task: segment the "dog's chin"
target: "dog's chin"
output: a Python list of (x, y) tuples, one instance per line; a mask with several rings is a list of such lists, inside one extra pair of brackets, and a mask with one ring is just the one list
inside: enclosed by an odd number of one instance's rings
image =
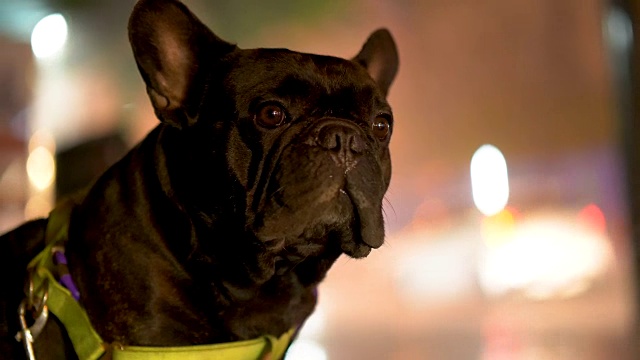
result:
[(372, 251), (372, 247), (365, 244), (353, 242), (343, 242), (341, 245), (341, 250), (347, 255), (352, 258), (357, 259), (364, 258), (368, 256)]

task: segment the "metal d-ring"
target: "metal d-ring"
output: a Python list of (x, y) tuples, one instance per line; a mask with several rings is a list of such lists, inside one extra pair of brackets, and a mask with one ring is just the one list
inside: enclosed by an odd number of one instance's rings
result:
[[(35, 289), (33, 278), (35, 269), (31, 269), (28, 274), (27, 291), (27, 304), (26, 304), (28, 308), (34, 310), (34, 318), (37, 317), (42, 310), (42, 308), (46, 303), (48, 299), (48, 287), (49, 285), (47, 277), (44, 277), (39, 287)], [(40, 294), (38, 293), (43, 294), (36, 300), (36, 294)]]
[[(29, 360), (35, 360), (35, 356), (33, 348), (33, 344), (35, 340), (40, 334), (44, 328), (48, 319), (48, 308), (47, 304), (48, 296), (48, 278), (45, 277), (39, 287), (34, 290), (33, 277), (33, 272), (30, 270), (28, 278), (28, 292), (27, 296), (20, 304), (18, 308), (18, 315), (21, 329), (15, 336), (16, 341), (22, 342), (24, 346), (26, 355)], [(27, 311), (32, 309), (30, 317), (33, 319), (33, 324), (28, 327), (27, 318)], [(34, 298), (35, 294), (42, 292), (41, 296), (35, 303)]]

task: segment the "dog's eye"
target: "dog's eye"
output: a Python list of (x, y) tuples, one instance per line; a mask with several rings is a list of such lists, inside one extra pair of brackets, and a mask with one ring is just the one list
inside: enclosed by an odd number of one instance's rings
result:
[(373, 133), (378, 139), (383, 140), (387, 137), (390, 131), (390, 124), (388, 119), (384, 116), (377, 116), (374, 121), (372, 125), (372, 129)]
[(273, 128), (282, 125), (286, 119), (286, 114), (283, 108), (276, 104), (267, 104), (261, 108), (256, 114), (254, 118), (259, 124), (265, 127)]

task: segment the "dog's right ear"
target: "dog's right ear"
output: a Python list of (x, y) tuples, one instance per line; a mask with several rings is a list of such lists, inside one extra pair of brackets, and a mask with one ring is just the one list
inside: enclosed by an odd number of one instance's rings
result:
[(205, 89), (206, 83), (214, 61), (235, 50), (236, 46), (222, 40), (215, 35), (190, 12), (186, 6), (176, 0), (140, 0), (135, 7), (129, 21), (129, 38), (138, 67), (147, 87), (147, 91), (159, 120), (181, 128), (194, 124)]

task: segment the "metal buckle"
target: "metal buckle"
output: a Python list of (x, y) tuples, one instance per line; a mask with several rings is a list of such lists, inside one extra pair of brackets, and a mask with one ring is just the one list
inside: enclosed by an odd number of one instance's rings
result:
[[(28, 277), (28, 294), (26, 298), (22, 300), (18, 308), (18, 314), (21, 330), (15, 336), (16, 341), (23, 343), (28, 360), (35, 360), (33, 344), (36, 339), (41, 333), (48, 319), (48, 308), (47, 304), (48, 296), (48, 278), (44, 278), (38, 289), (34, 289), (33, 278), (33, 272), (30, 271)], [(27, 310), (31, 310), (30, 318), (34, 321), (31, 326), (28, 325), (27, 318)], [(34, 297), (37, 294), (42, 294), (39, 298)]]

